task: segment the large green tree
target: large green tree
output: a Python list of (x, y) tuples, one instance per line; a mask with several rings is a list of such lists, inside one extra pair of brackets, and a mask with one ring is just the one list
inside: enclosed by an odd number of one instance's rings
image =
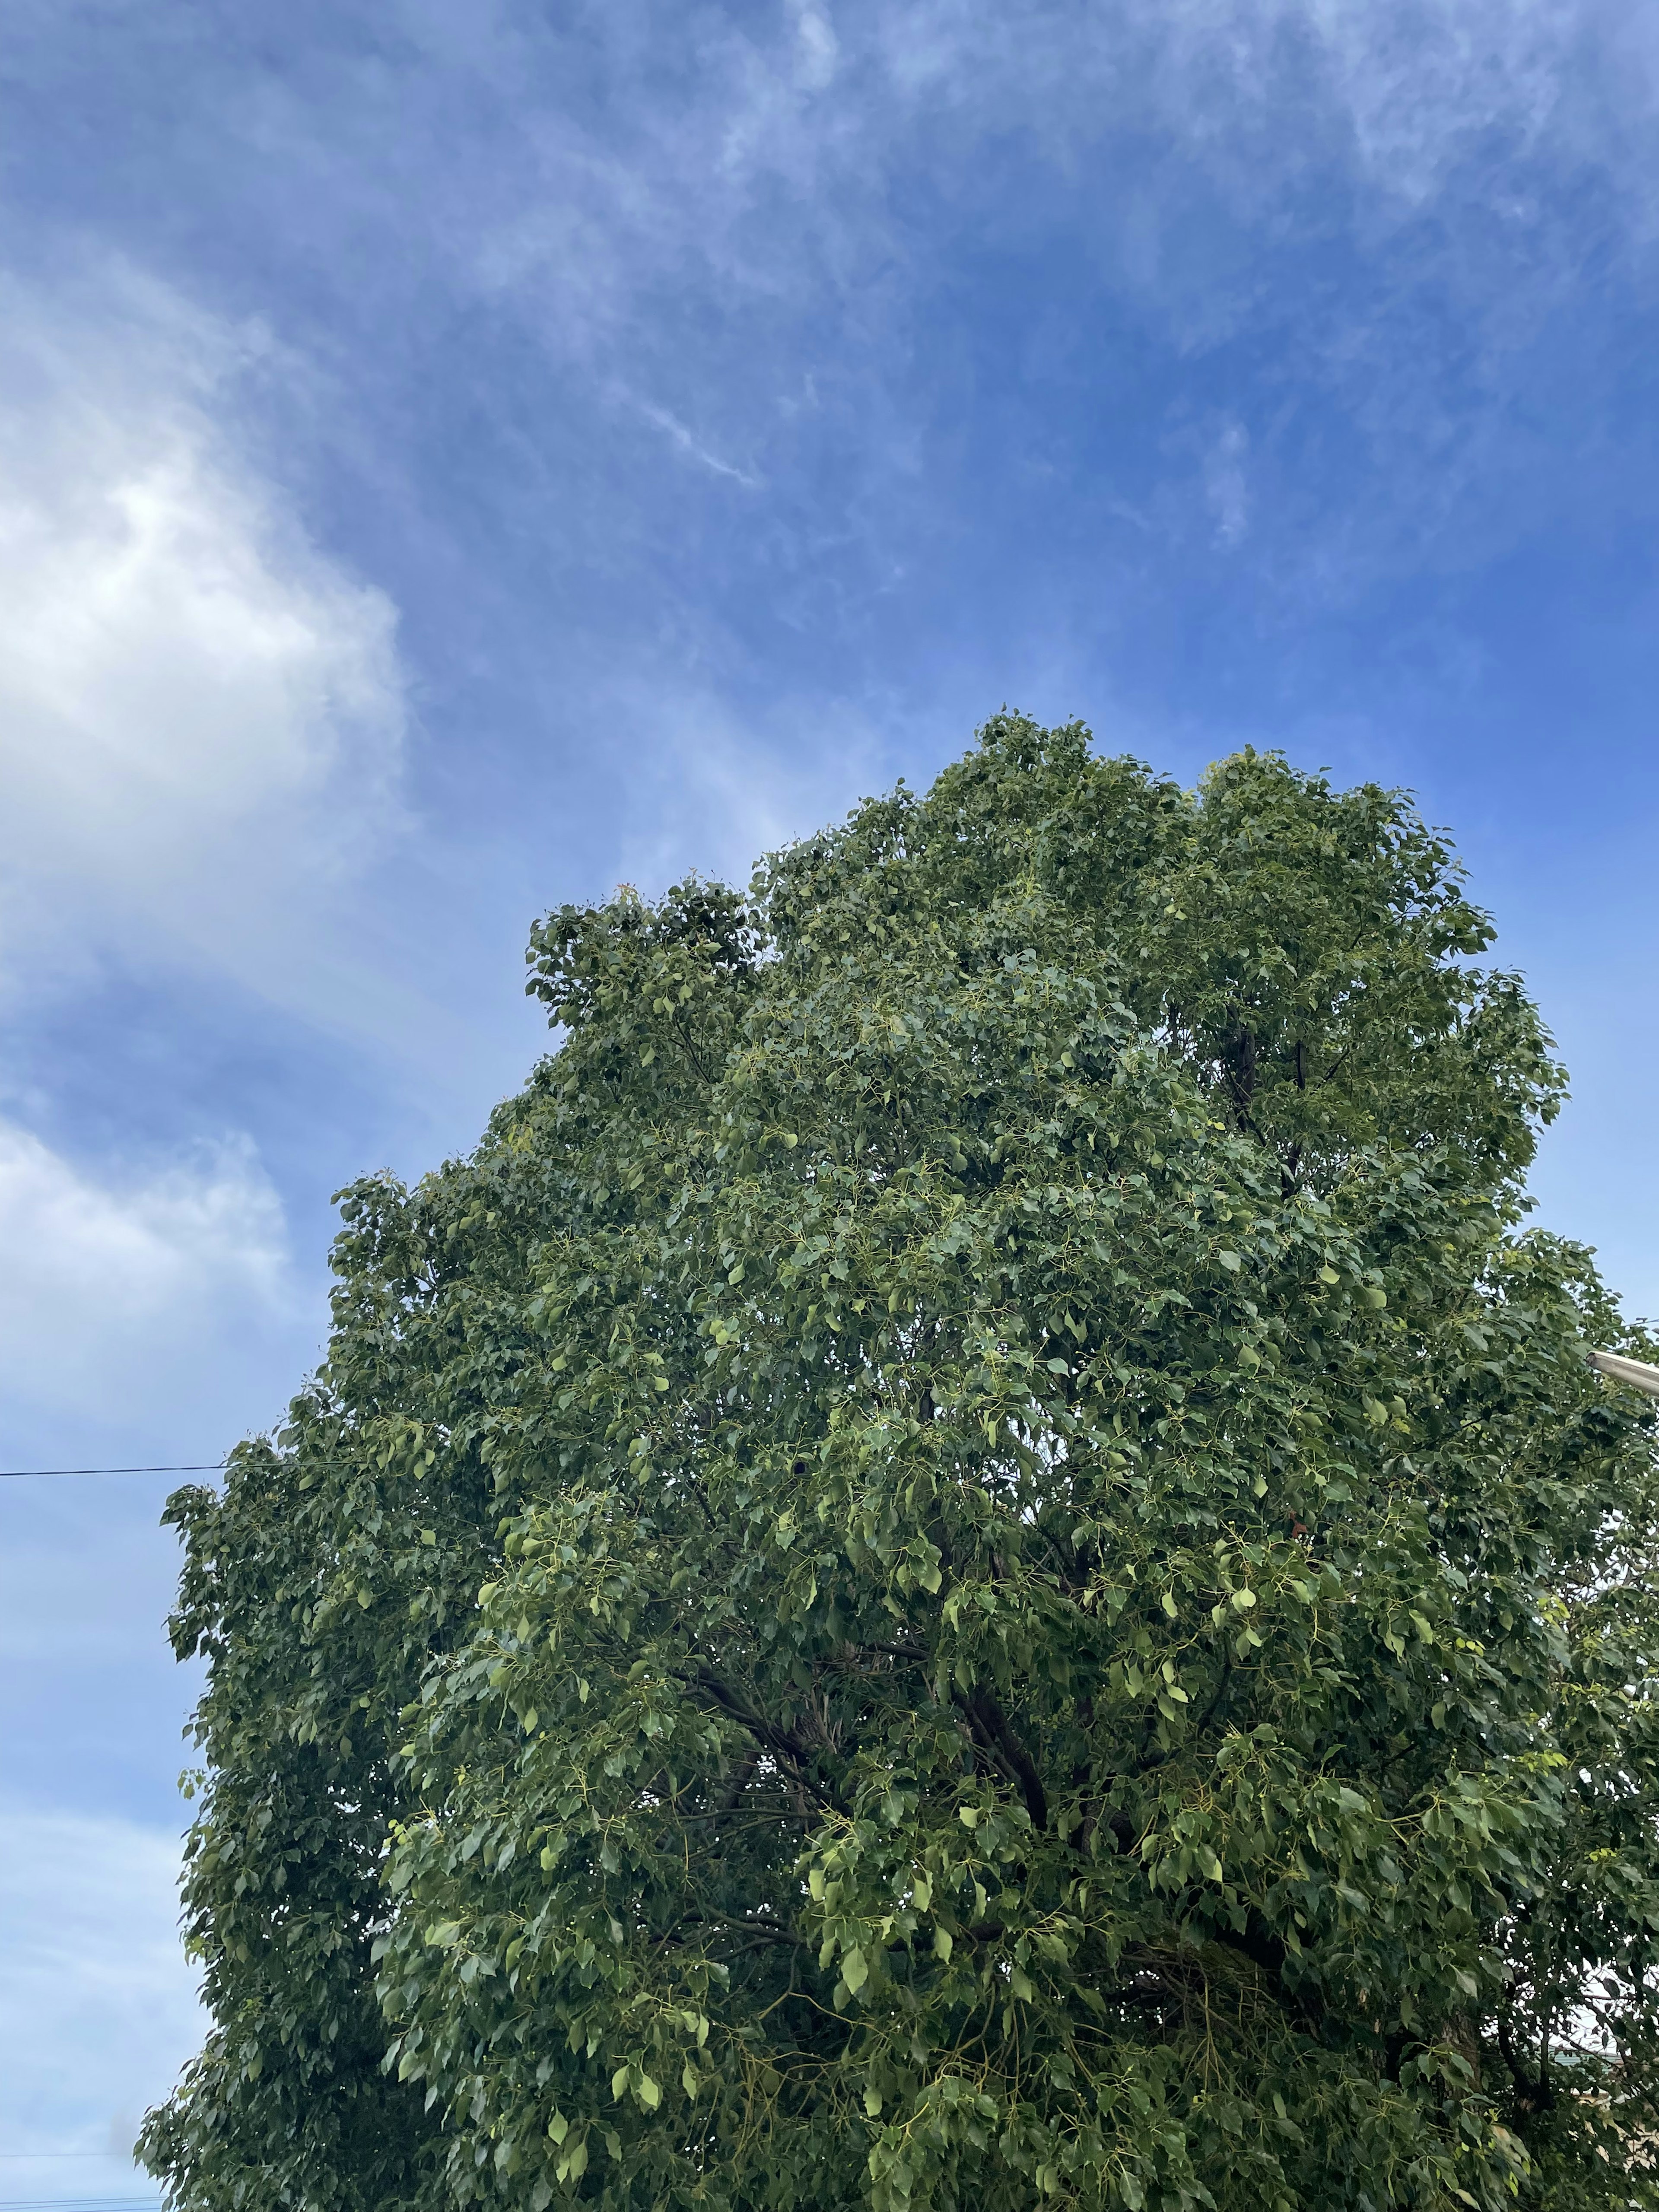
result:
[(1285, 2208), (1650, 2205), (1659, 1893), (1654, 1685), (1659, 1492), (1650, 1405), (1588, 1371), (1587, 1342), (1640, 1350), (1578, 1249), (1524, 1229), (1523, 1176), (1561, 1078), (1518, 981), (1476, 963), (1492, 936), (1447, 848), (1396, 793), (1329, 785), (1247, 751), (1187, 792), (1062, 730), (999, 716), (923, 799), (902, 790), (763, 864), (748, 897), (702, 883), (550, 917), (531, 955), (559, 1041), (471, 1155), (409, 1189), (375, 1177), (347, 1192), (329, 1358), (276, 1438), (238, 1449), (224, 1486), (172, 1501), (187, 1550), (174, 1641), (210, 1665), (197, 1726), (206, 1766), (185, 1898), (215, 2027), (143, 2151), (189, 2212), (586, 2204), (636, 2208)]

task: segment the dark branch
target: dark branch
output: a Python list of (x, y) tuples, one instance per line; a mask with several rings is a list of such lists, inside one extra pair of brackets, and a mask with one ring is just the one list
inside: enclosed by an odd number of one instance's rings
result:
[(1049, 1819), (1046, 1791), (1034, 1761), (1012, 1729), (994, 1692), (982, 1686), (966, 1695), (952, 1693), (985, 1746), (999, 1753), (1009, 1777), (1018, 1785), (1036, 1829), (1045, 1832)]
[(816, 1763), (810, 1750), (796, 1735), (748, 1710), (732, 1691), (707, 1668), (699, 1668), (693, 1678), (696, 1685), (705, 1690), (730, 1717), (745, 1729), (762, 1747), (788, 1759), (799, 1786), (822, 1806), (830, 1810), (843, 1811), (836, 1798), (815, 1778)]

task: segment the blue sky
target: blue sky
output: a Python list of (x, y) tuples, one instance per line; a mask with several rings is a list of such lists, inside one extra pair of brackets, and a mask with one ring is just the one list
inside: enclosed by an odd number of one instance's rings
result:
[[(1593, 0), (1159, 0), (1156, 5), (773, 0), (752, 7), (441, 0), (9, 0), (0, 64), (0, 1465), (204, 1461), (271, 1419), (319, 1348), (331, 1190), (368, 1168), (414, 1174), (468, 1142), (541, 1045), (520, 960), (530, 918), (562, 899), (725, 872), (901, 776), (923, 782), (1006, 701), (1188, 777), (1243, 741), (1413, 789), (1458, 844), (1562, 1043), (1576, 1087), (1535, 1178), (1544, 1219), (1591, 1240), (1634, 1307), (1659, 1310), (1659, 1204), (1650, 1170), (1659, 580), (1659, 17)], [(3, 1486), (5, 1725), (0, 1824), (13, 1963), (0, 2003), (0, 2200), (132, 2190), (110, 2152), (191, 2044), (190, 1984), (168, 1940), (187, 1697), (159, 1634), (175, 1561), (155, 1521), (164, 1480)]]

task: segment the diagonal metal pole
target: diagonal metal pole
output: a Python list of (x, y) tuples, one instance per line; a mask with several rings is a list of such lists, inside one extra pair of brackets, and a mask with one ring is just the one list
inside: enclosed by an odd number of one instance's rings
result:
[(1659, 1367), (1599, 1350), (1589, 1350), (1587, 1354), (1589, 1363), (1594, 1370), (1609, 1377), (1633, 1386), (1650, 1395), (1659, 1396)]

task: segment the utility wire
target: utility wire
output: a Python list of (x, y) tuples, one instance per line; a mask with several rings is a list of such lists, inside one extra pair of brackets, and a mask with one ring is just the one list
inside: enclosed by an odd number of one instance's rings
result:
[(153, 2196), (146, 2197), (63, 2198), (24, 2199), (0, 2198), (0, 2212), (160, 2212), (160, 2197)]
[(147, 2196), (86, 2197), (0, 2198), (0, 2207), (6, 2212), (159, 2212), (159, 2197), (154, 2194)]
[(158, 1466), (0, 1470), (0, 1479), (23, 1479), (44, 1477), (91, 1475), (118, 1475), (155, 1473), (203, 1472), (224, 1471), (226, 1462), (182, 1466)]

